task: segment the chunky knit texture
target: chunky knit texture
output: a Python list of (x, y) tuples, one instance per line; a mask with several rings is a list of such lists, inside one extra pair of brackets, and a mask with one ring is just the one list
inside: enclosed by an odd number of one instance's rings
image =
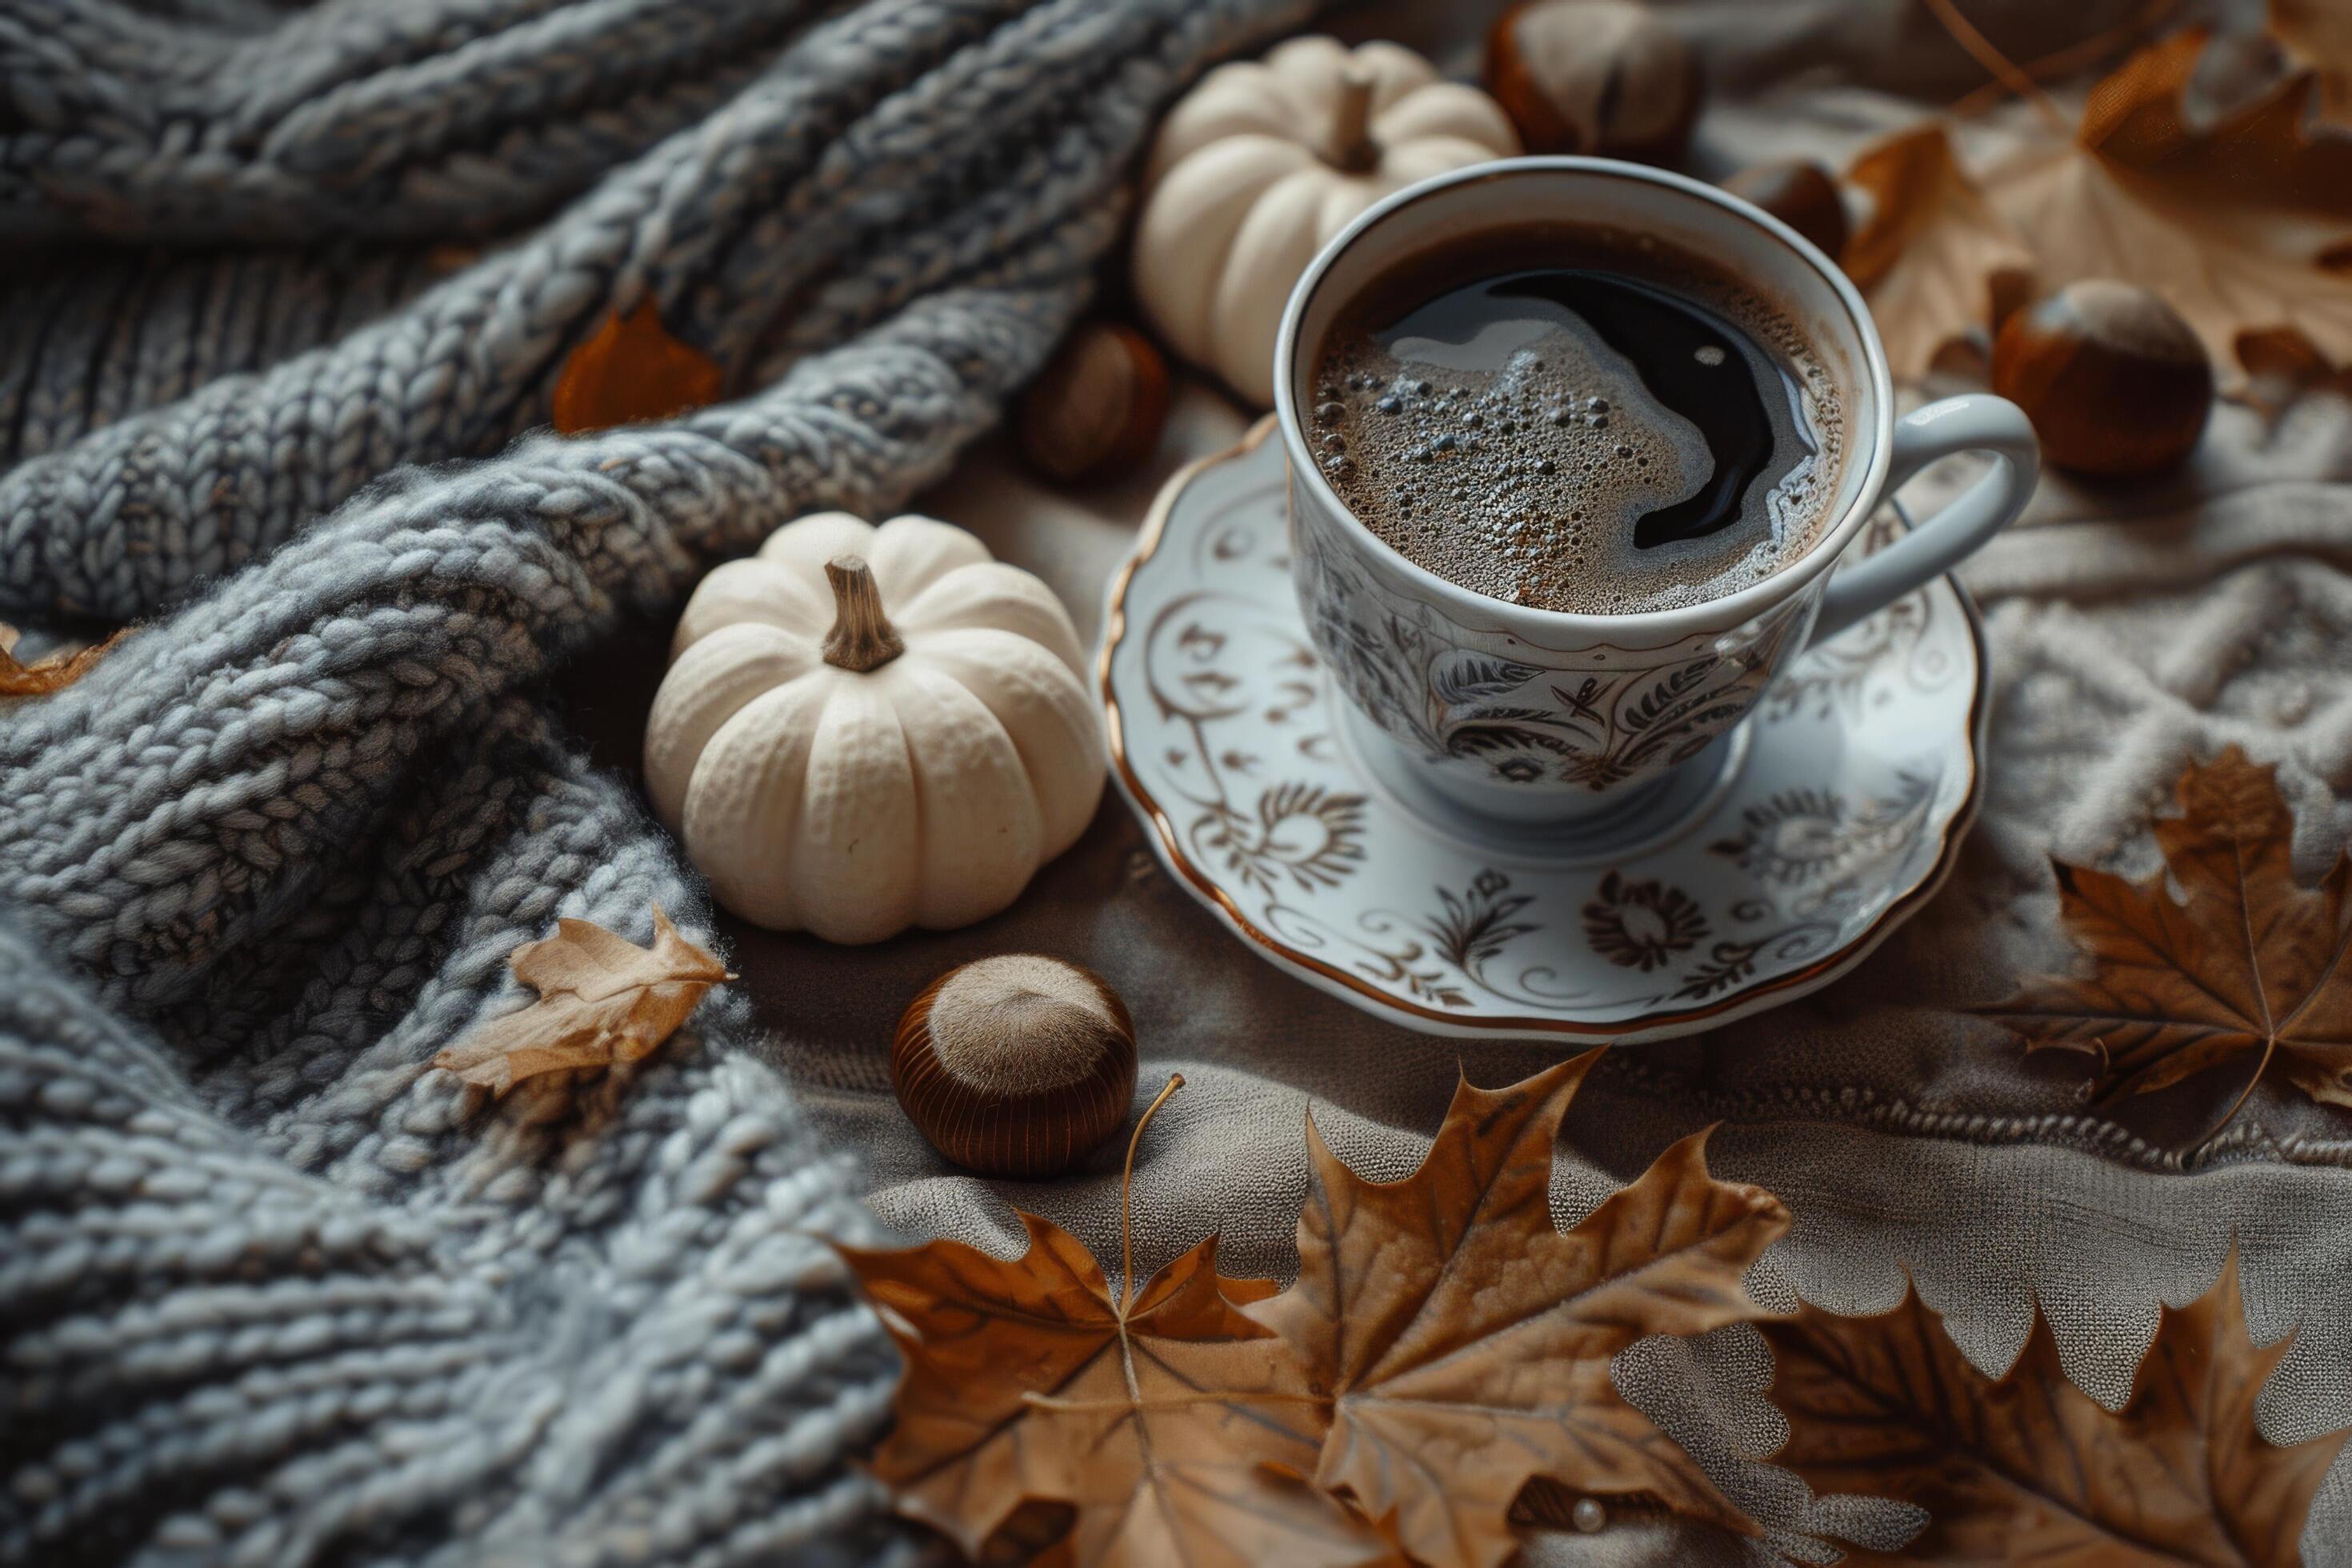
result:
[[(1207, 49), (1232, 39), (1235, 11), (1296, 10), (1296, 0), (1113, 5), (1096, 0), (880, 0), (809, 29), (734, 99), (606, 178), (553, 220), (380, 320), (258, 370), (215, 374), (234, 359), (209, 331), (192, 345), (140, 333), (124, 296), (154, 288), (181, 298), (182, 319), (236, 315), (239, 277), (184, 259), (122, 279), (70, 278), (46, 302), (15, 409), (18, 449), (46, 452), (0, 479), (0, 613), (47, 612), (119, 619), (152, 615), (204, 580), (258, 557), (394, 466), (485, 456), (541, 421), (561, 360), (607, 312), (653, 301), (674, 331), (712, 352), (738, 391), (765, 385), (808, 354), (887, 322), (918, 299), (960, 282), (1009, 298), (1041, 289), (1048, 328), (1067, 313), (1087, 264), (1116, 232), (1116, 191), (1157, 103)], [(292, 266), (255, 313), (340, 325), (331, 269)], [(178, 376), (204, 383), (175, 401), (140, 409), (136, 395)], [(152, 371), (149, 356), (194, 361), (194, 374)], [(1030, 364), (1014, 358), (992, 368), (991, 382), (1015, 380)]]
[[(0, 0), (0, 230), (57, 243), (10, 301), (0, 393), (0, 595), (14, 616), (146, 620), (77, 688), (0, 710), (0, 1562), (739, 1563), (889, 1558), (916, 1551), (846, 1457), (881, 1421), (893, 1373), (886, 1342), (816, 1234), (865, 1234), (845, 1173), (818, 1155), (740, 1001), (724, 992), (637, 1068), (530, 1081), (495, 1104), (428, 1063), (468, 1027), (525, 1004), (505, 956), (572, 914), (646, 941), (654, 903), (708, 942), (707, 901), (626, 784), (591, 769), (541, 714), (540, 682), (628, 618), (673, 608), (706, 566), (811, 507), (887, 510), (992, 419), (1082, 304), (1150, 113), (1205, 60), (1295, 19), (1297, 0), (881, 0), (812, 22), (807, 5), (609, 0), (334, 0), (260, 27), (245, 4), (130, 9), (102, 0)], [(565, 440), (534, 434), (562, 359), (604, 316), (647, 300), (723, 364), (740, 400), (676, 422)], [(424, 243), (505, 226), (572, 201), (467, 265)], [(85, 249), (96, 235), (268, 243), (157, 255)]]

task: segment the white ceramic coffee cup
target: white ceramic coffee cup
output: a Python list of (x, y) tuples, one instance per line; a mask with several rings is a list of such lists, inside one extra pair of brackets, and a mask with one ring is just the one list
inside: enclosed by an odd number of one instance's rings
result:
[[(1350, 737), (1369, 765), (1422, 809), (1463, 814), (1473, 822), (1601, 827), (1696, 773), (1727, 764), (1740, 722), (1797, 656), (1952, 567), (2018, 515), (2035, 485), (2039, 449), (2026, 416), (2009, 401), (1978, 394), (1935, 402), (1897, 420), (1885, 351), (1864, 300), (1844, 274), (1805, 238), (1752, 205), (1698, 181), (1636, 164), (1575, 157), (1528, 157), (1478, 165), (1412, 185), (1377, 204), (1333, 238), (1296, 283), (1276, 348), (1276, 410), (1288, 461), (1294, 576), (1311, 637), (1351, 706)], [(1534, 220), (1580, 221), (1651, 235), (1727, 268), (1793, 319), (1838, 384), (1844, 415), (1844, 467), (1812, 548), (1766, 579), (1715, 599), (1671, 609), (1624, 615), (1580, 615), (1507, 604), (1451, 582), (1405, 559), (1348, 510), (1314, 461), (1304, 421), (1321, 341), (1337, 313), (1393, 265), (1438, 246)], [(1969, 450), (1994, 458), (1983, 478), (1907, 535), (1832, 579), (1831, 570), (1890, 491), (1935, 459)]]

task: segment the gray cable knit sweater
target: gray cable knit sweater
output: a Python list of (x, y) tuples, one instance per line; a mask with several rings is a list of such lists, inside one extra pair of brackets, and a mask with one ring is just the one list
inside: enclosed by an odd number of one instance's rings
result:
[[(707, 940), (706, 900), (628, 785), (592, 770), (542, 714), (539, 683), (630, 617), (670, 611), (706, 567), (809, 507), (888, 510), (991, 420), (1081, 305), (1154, 109), (1206, 59), (1296, 21), (1300, 0), (874, 0), (847, 11), (777, 0), (331, 0), (295, 12), (251, 1), (0, 0), (0, 243), (20, 257), (0, 302), (0, 615), (143, 623), (78, 687), (0, 711), (0, 1562), (758, 1563), (912, 1553), (847, 1456), (885, 1418), (890, 1353), (815, 1233), (860, 1233), (845, 1173), (818, 1155), (741, 1003), (722, 994), (639, 1068), (528, 1083), (495, 1104), (427, 1064), (478, 1020), (523, 1005), (505, 955), (568, 913), (646, 940), (654, 902)], [(734, 401), (675, 423), (565, 439), (535, 434), (563, 358), (607, 313), (646, 301), (724, 365)]]

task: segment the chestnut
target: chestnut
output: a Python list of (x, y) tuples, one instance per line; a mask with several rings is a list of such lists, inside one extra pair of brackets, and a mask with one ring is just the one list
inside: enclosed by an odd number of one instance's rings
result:
[(2051, 464), (2096, 477), (2132, 478), (2153, 474), (2179, 464), (2199, 443), (2210, 411), (2215, 382), (2208, 353), (2193, 331), (2162, 298), (2143, 288), (2109, 279), (2076, 281), (2011, 314), (1996, 339), (1991, 363), (1991, 387), (2027, 413)]
[(1783, 222), (1836, 262), (1841, 257), (1850, 233), (1849, 217), (1834, 177), (1819, 162), (1808, 159), (1786, 159), (1755, 164), (1721, 182), (1723, 189), (1748, 201)]
[(1509, 115), (1530, 152), (1582, 153), (1664, 164), (1680, 161), (1704, 100), (1704, 80), (1696, 57), (1675, 28), (1633, 0), (1528, 0), (1499, 16), (1486, 37), (1484, 75), (1487, 89)]
[(973, 961), (938, 977), (909, 1004), (898, 1026), (890, 1062), (894, 1092), (909, 1120), (948, 1160), (985, 1175), (1036, 1178), (1060, 1172), (1098, 1145), (1125, 1121), (1133, 1099), (1139, 1059), (1132, 1022), (1125, 1004), (1105, 981), (1082, 966), (1038, 954), (1007, 954)]
[(1096, 321), (1078, 327), (1020, 399), (1013, 426), (1017, 448), (1033, 468), (1062, 483), (1086, 483), (1116, 478), (1148, 458), (1157, 444), (1171, 406), (1171, 376), (1160, 351), (1134, 327)]

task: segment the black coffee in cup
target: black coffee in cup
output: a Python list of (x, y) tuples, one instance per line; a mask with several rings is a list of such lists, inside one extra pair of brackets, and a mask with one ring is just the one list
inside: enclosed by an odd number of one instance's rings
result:
[(1375, 282), (1334, 321), (1318, 350), (1307, 441), (1341, 500), (1381, 538), (1415, 563), (1468, 589), (1512, 603), (1585, 614), (1633, 614), (1701, 603), (1747, 587), (1805, 554), (1820, 536), (1838, 490), (1844, 447), (1843, 401), (1827, 366), (1790, 316), (1718, 267), (1654, 237), (1583, 225), (1535, 224), (1475, 235), (1414, 257)]

